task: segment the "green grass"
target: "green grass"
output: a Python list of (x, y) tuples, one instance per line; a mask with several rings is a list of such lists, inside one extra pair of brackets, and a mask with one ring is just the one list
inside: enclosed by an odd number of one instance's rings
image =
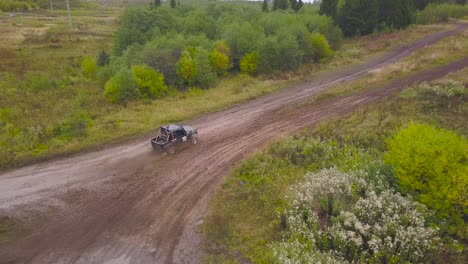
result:
[[(205, 263), (242, 263), (241, 259), (246, 258), (255, 263), (272, 263), (272, 252), (269, 243), (280, 241), (285, 228), (279, 216), (286, 209), (290, 187), (304, 176), (306, 171), (315, 171), (323, 167), (336, 166), (343, 168), (369, 164), (374, 160), (378, 160), (386, 150), (385, 141), (402, 127), (412, 122), (421, 122), (452, 130), (464, 136), (468, 136), (468, 128), (466, 117), (468, 113), (468, 99), (466, 95), (453, 97), (449, 100), (433, 94), (429, 97), (409, 98), (404, 92), (383, 102), (363, 107), (345, 117), (340, 117), (324, 122), (312, 129), (305, 131), (300, 135), (278, 142), (262, 153), (241, 164), (214, 195), (210, 203), (210, 212), (203, 225), (203, 249), (205, 253)], [(451, 252), (436, 256), (436, 263), (444, 263), (448, 258), (455, 263), (463, 263), (466, 259), (462, 255)], [(468, 68), (449, 75), (448, 79), (455, 80), (462, 84), (468, 82)], [(352, 153), (346, 155), (341, 153)]]
[[(2, 58), (0, 65), (0, 163), (0, 170), (56, 156), (92, 148), (114, 141), (119, 141), (147, 133), (162, 124), (187, 120), (214, 111), (222, 109), (265, 94), (271, 93), (295, 83), (314, 78), (323, 72), (356, 63), (403, 43), (394, 41), (400, 38), (409, 41), (449, 27), (449, 25), (436, 25), (412, 27), (404, 31), (382, 34), (377, 34), (360, 38), (346, 40), (342, 49), (330, 60), (304, 67), (294, 72), (283, 72), (270, 76), (261, 76), (254, 78), (242, 75), (229, 76), (219, 81), (216, 87), (199, 93), (185, 92), (175, 92), (167, 99), (151, 101), (143, 100), (132, 102), (125, 106), (110, 103), (103, 95), (103, 81), (89, 79), (81, 72), (80, 65), (84, 57), (95, 57), (102, 48), (110, 51), (112, 36), (118, 25), (116, 19), (121, 10), (117, 8), (100, 7), (94, 10), (73, 10), (74, 29), (70, 31), (64, 13), (57, 12), (51, 13), (42, 11), (12, 18), (0, 18), (0, 34), (4, 33), (9, 37), (0, 42), (0, 54)], [(64, 134), (57, 133), (70, 121), (77, 127), (84, 127), (80, 133)], [(73, 120), (74, 116), (88, 116), (92, 121)]]

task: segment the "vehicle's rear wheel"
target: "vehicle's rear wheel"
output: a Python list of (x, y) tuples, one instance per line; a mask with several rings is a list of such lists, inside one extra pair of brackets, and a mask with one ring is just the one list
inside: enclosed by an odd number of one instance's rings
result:
[(198, 143), (198, 138), (196, 136), (192, 136), (191, 139), (192, 144), (195, 145)]
[(174, 147), (172, 146), (167, 149), (168, 154), (172, 154), (171, 155), (175, 154), (176, 151)]

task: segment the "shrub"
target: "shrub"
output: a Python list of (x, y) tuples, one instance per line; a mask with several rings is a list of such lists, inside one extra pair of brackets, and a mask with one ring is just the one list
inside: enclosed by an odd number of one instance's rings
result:
[(139, 94), (132, 71), (127, 69), (123, 69), (118, 72), (110, 79), (106, 83), (104, 93), (107, 98), (112, 102), (123, 103), (125, 104), (130, 101), (134, 99), (139, 97)]
[(228, 26), (225, 30), (224, 39), (229, 46), (232, 52), (233, 60), (235, 66), (239, 66), (240, 61), (245, 55), (254, 51), (260, 44), (264, 35), (262, 32), (255, 28), (248, 22), (241, 23), (235, 23)]
[(137, 64), (144, 63), (157, 70), (163, 74), (167, 85), (177, 85), (179, 80), (177, 72), (177, 63), (180, 59), (183, 51), (186, 49), (185, 38), (181, 35), (171, 35), (169, 36), (162, 36), (155, 39), (145, 45), (142, 50), (136, 49), (136, 55), (129, 54), (125, 54), (128, 60), (138, 60)]
[(85, 136), (88, 128), (92, 125), (92, 120), (90, 116), (87, 112), (83, 111), (75, 111), (64, 119), (64, 121), (54, 129), (54, 135), (70, 139), (74, 137), (78, 137)]
[(182, 55), (180, 59), (177, 63), (177, 73), (180, 78), (183, 85), (188, 85), (190, 86), (194, 84), (196, 79), (197, 71), (197, 66), (191, 55), (188, 51), (185, 51)]
[(384, 160), (393, 166), (395, 175), (399, 180), (404, 191), (412, 194), (422, 203), (437, 211), (441, 217), (447, 217), (453, 226), (452, 232), (460, 236), (466, 236), (464, 228), (465, 224), (463, 219), (468, 213), (468, 197), (466, 191), (468, 188), (468, 143), (466, 139), (452, 132), (423, 124), (412, 124), (402, 129), (392, 138), (388, 142), (388, 150)]
[(57, 82), (49, 76), (47, 75), (40, 75), (30, 72), (28, 72), (26, 76), (26, 82), (27, 88), (34, 92), (42, 91), (45, 90), (58, 87), (57, 86)]
[(439, 5), (433, 4), (429, 4), (422, 10), (417, 12), (416, 17), (416, 23), (421, 24), (425, 24), (436, 23), (444, 21), (448, 21), (449, 17), (456, 18), (461, 18), (468, 15), (468, 6), (466, 5), (441, 4)]
[(449, 99), (453, 97), (462, 96), (468, 93), (461, 82), (456, 81), (452, 80), (446, 80), (444, 81), (437, 81), (430, 83), (423, 83), (416, 86), (410, 89), (404, 90), (401, 96), (406, 98), (423, 99), (427, 99), (435, 97), (442, 97), (446, 99)]
[(94, 58), (86, 57), (88, 58), (84, 58), (81, 64), (81, 68), (84, 74), (89, 77), (93, 76), (96, 72), (97, 68), (96, 60)]
[(282, 242), (271, 244), (278, 263), (314, 263), (318, 261), (329, 263), (413, 263), (427, 262), (437, 248), (439, 240), (436, 230), (427, 226), (425, 219), (428, 215), (424, 206), (389, 190), (379, 193), (375, 191), (373, 185), (368, 185), (359, 173), (343, 173), (335, 168), (322, 170), (316, 173), (308, 173), (303, 180), (292, 188), (293, 196), (290, 209), (286, 211), (284, 219), (287, 231)]
[(202, 88), (208, 88), (213, 86), (216, 81), (216, 74), (212, 67), (209, 56), (209, 52), (203, 48), (199, 47), (194, 51), (194, 60), (196, 67), (195, 84)]
[(251, 74), (253, 75), (257, 73), (258, 71), (259, 60), (259, 56), (257, 52), (253, 52), (249, 54), (247, 54), (241, 59), (240, 66), (241, 72)]
[(109, 64), (110, 60), (110, 56), (105, 50), (101, 50), (98, 55), (96, 61), (97, 66), (101, 67), (106, 65)]
[(232, 67), (232, 65), (230, 61), (230, 48), (225, 44), (221, 42), (214, 47), (214, 48), (210, 54), (210, 61), (213, 68), (217, 73), (217, 74), (222, 76), (226, 75), (228, 70)]
[(332, 55), (332, 51), (326, 39), (322, 34), (318, 33), (315, 33), (311, 35), (311, 43), (313, 51), (312, 56), (312, 57), (315, 61), (319, 61), (321, 59), (329, 57)]
[(132, 68), (135, 81), (137, 85), (139, 90), (139, 94), (144, 98), (158, 98), (162, 97), (167, 94), (167, 88), (164, 83), (164, 76), (158, 72), (145, 65), (137, 65)]

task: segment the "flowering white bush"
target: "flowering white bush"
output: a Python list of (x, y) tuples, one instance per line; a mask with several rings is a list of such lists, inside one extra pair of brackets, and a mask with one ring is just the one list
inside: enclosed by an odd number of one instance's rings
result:
[(438, 244), (438, 238), (435, 230), (425, 225), (426, 210), (424, 206), (389, 190), (379, 192), (379, 186), (375, 186), (380, 180), (370, 182), (366, 180), (369, 176), (366, 172), (344, 173), (335, 168), (322, 170), (316, 173), (308, 173), (303, 182), (293, 187), (293, 197), (291, 208), (285, 212), (285, 220), (288, 231), (282, 242), (271, 245), (275, 256), (278, 263), (344, 263), (367, 262), (419, 263), (427, 261)]
[(406, 98), (422, 98), (426, 96), (430, 96), (432, 95), (449, 98), (454, 96), (458, 96), (463, 95), (466, 91), (462, 83), (454, 80), (448, 80), (440, 81), (429, 83), (423, 83), (413, 88), (407, 90), (402, 93), (402, 96)]
[(436, 230), (425, 226), (425, 206), (388, 190), (378, 194), (372, 191), (364, 198), (359, 199), (352, 207), (350, 211), (344, 211), (337, 218), (336, 224), (328, 230), (338, 251), (346, 255), (346, 259), (353, 260), (361, 260), (383, 262), (396, 262), (401, 263), (406, 262), (417, 263), (429, 261), (432, 251), (437, 247), (438, 241)]

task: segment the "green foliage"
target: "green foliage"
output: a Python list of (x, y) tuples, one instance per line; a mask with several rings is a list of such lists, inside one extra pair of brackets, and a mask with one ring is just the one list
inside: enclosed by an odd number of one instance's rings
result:
[(40, 9), (39, 5), (33, 1), (15, 0), (0, 0), (0, 11), (10, 12), (15, 11), (26, 11), (34, 9)]
[(231, 49), (234, 65), (238, 67), (241, 59), (244, 55), (252, 52), (258, 47), (263, 36), (262, 32), (255, 28), (248, 22), (238, 23), (227, 26), (226, 30), (224, 34), (224, 39)]
[(293, 9), (296, 13), (302, 8), (304, 4), (303, 4), (302, 0), (296, 1), (298, 0), (289, 0), (291, 9)]
[(110, 56), (105, 50), (101, 50), (98, 55), (96, 61), (97, 66), (101, 67), (110, 63)]
[(167, 94), (167, 88), (164, 82), (164, 76), (156, 71), (145, 65), (138, 65), (132, 67), (134, 78), (139, 90), (139, 94), (144, 98), (161, 98)]
[(170, 3), (171, 8), (175, 8), (176, 6), (176, 1), (175, 0), (171, 0)]
[(85, 57), (87, 58), (84, 58), (81, 64), (81, 69), (84, 74), (89, 77), (91, 77), (95, 75), (97, 68), (97, 64), (95, 59), (90, 57)]
[(219, 75), (224, 76), (226, 75), (228, 70), (232, 67), (232, 65), (229, 58), (230, 56), (230, 48), (225, 44), (221, 42), (219, 42), (211, 52), (210, 55), (210, 61), (212, 66), (217, 73)]
[(26, 85), (28, 89), (34, 92), (37, 92), (55, 88), (58, 88), (57, 81), (50, 76), (46, 75), (40, 75), (32, 72), (28, 72), (26, 76)]
[(397, 29), (404, 28), (411, 24), (414, 16), (414, 12), (413, 1), (401, 0), (380, 0), (379, 11), (379, 27), (382, 29), (388, 27)]
[(198, 71), (197, 66), (191, 54), (187, 51), (185, 51), (182, 55), (180, 59), (177, 63), (177, 73), (183, 82), (182, 84), (185, 85), (191, 86), (195, 83), (197, 74)]
[(87, 112), (83, 111), (74, 111), (62, 121), (59, 125), (54, 128), (54, 134), (58, 137), (69, 139), (76, 137), (81, 137), (86, 136), (87, 129), (92, 125), (92, 120), (90, 116)]
[(273, 6), (272, 10), (275, 10), (280, 9), (284, 10), (288, 9), (289, 6), (288, 1), (289, 0), (273, 0)]
[(269, 12), (268, 3), (268, 1), (267, 0), (263, 0), (262, 7), (262, 12)]
[(214, 71), (209, 57), (210, 53), (205, 49), (200, 47), (195, 50), (194, 59), (196, 72), (195, 77), (195, 83), (198, 87), (207, 88), (211, 87), (215, 84), (216, 80), (216, 72)]
[(136, 84), (132, 71), (127, 69), (122, 69), (116, 73), (113, 77), (106, 82), (104, 93), (107, 98), (112, 102), (121, 103), (125, 104), (132, 100), (133, 100), (139, 97), (139, 91)]
[(346, 0), (345, 4), (341, 9), (339, 13), (338, 21), (341, 28), (346, 36), (355, 36), (364, 35), (368, 34), (373, 33), (376, 28), (378, 20), (379, 2), (378, 0)]
[(241, 72), (251, 74), (253, 75), (257, 73), (258, 72), (259, 62), (259, 54), (256, 52), (252, 52), (254, 53), (247, 54), (243, 57), (240, 63), (240, 66)]
[(467, 238), (464, 219), (462, 218), (468, 214), (468, 195), (466, 191), (468, 187), (468, 140), (450, 131), (423, 124), (412, 124), (397, 133), (393, 138), (388, 141), (388, 152), (385, 156), (385, 161), (392, 165), (395, 173), (405, 191), (414, 195), (420, 202), (437, 211), (441, 217), (447, 217), (453, 226), (452, 232), (463, 238)]
[(329, 16), (335, 19), (336, 19), (338, 6), (338, 0), (322, 0), (321, 4), (320, 5), (320, 14)]
[(318, 33), (315, 33), (310, 36), (312, 48), (314, 52), (312, 54), (312, 58), (316, 61), (320, 60), (321, 59), (330, 57), (333, 53), (326, 39), (322, 34)]
[(447, 21), (450, 17), (455, 18), (462, 18), (468, 15), (468, 5), (459, 6), (461, 5), (442, 4), (438, 5), (434, 4), (428, 4), (422, 11), (417, 12), (416, 17), (416, 23), (421, 24), (427, 24), (440, 22)]

